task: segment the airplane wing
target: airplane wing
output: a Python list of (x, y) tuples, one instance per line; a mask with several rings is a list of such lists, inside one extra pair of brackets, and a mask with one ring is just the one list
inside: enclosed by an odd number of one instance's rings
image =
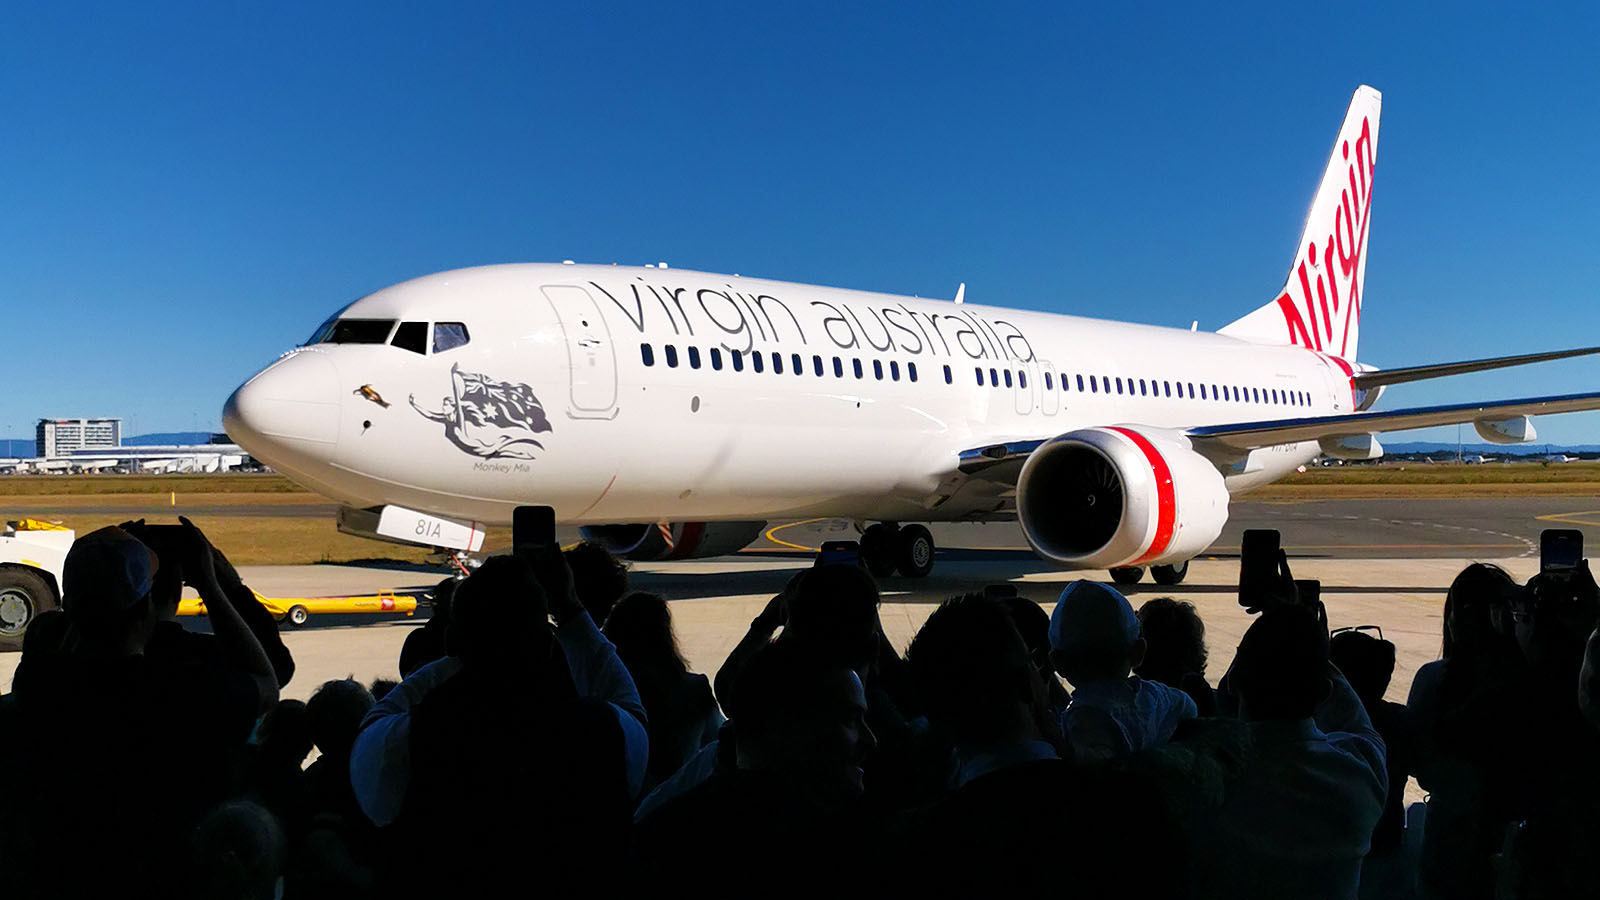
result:
[(1270, 420), (1191, 428), (1185, 434), (1197, 444), (1242, 450), (1324, 438), (1403, 430), (1444, 425), (1512, 419), (1523, 416), (1584, 411), (1600, 409), (1600, 392), (1482, 403), (1472, 403), (1357, 413), (1335, 416)]
[[(1600, 409), (1600, 392), (1557, 396), (1355, 413), (1345, 415), (1267, 420), (1190, 428), (1184, 434), (1200, 449), (1240, 453), (1262, 447), (1320, 439), (1482, 421), (1496, 421), (1526, 416), (1584, 411)], [(962, 474), (1004, 484), (1014, 484), (1025, 459), (1047, 439), (1019, 439), (960, 451), (958, 469)]]
[(1590, 355), (1600, 353), (1600, 347), (1585, 348), (1429, 365), (1358, 372), (1352, 376), (1353, 386), (1359, 390), (1368, 390), (1377, 387), (1494, 369)]

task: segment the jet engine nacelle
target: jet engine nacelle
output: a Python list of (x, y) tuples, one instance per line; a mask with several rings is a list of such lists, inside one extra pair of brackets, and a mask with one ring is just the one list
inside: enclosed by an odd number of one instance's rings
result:
[(649, 561), (711, 557), (737, 552), (756, 540), (766, 525), (766, 521), (737, 521), (733, 522), (663, 522), (648, 524), (630, 524), (587, 526), (580, 529), (584, 538), (599, 544), (615, 556), (637, 561)]
[(1017, 483), (1018, 516), (1025, 536), (1037, 554), (1076, 569), (1182, 563), (1205, 550), (1220, 534), (1227, 520), (1229, 495), (1222, 477), (1214, 465), (1195, 451), (1180, 433), (1106, 426), (1065, 433), (1039, 446), (1026, 460)]

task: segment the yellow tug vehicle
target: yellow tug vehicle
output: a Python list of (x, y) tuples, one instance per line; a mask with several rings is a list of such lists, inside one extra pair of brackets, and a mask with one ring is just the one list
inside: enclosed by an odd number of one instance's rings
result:
[[(370, 595), (306, 598), (268, 598), (252, 590), (260, 603), (281, 622), (285, 621), (296, 627), (306, 625), (312, 615), (391, 613), (401, 613), (407, 616), (414, 615), (418, 605), (417, 597), (386, 592)], [(180, 616), (205, 615), (205, 604), (196, 598), (184, 598), (177, 609)]]

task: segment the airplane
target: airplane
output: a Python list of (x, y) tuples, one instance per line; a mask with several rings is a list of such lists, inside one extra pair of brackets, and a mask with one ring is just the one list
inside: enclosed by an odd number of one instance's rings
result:
[(1213, 333), (965, 303), (964, 284), (951, 302), (676, 269), (571, 263), (490, 265), (431, 274), (376, 291), (337, 311), (311, 337), (235, 390), (222, 411), (225, 431), (258, 460), (342, 504), (338, 526), (351, 533), (463, 552), (481, 549), (485, 527), (508, 524), (518, 504), (549, 505), (564, 523), (627, 559), (677, 559), (727, 554), (755, 542), (768, 520), (831, 516), (856, 520), (864, 563), (877, 575), (926, 576), (936, 548), (926, 522), (1015, 520), (1037, 555), (1069, 569), (1109, 569), (1114, 581), (1178, 583), (1227, 522), (1230, 498), (1292, 473), (1316, 457), (1379, 458), (1381, 432), (1468, 422), (1495, 444), (1533, 441), (1531, 415), (1600, 409), (1600, 392), (1380, 411), (1374, 403), (1393, 384), (1600, 352), (1590, 348), (1384, 370), (1357, 361), (1381, 103), (1379, 91), (1362, 85), (1351, 100), (1282, 288), (1260, 307)]

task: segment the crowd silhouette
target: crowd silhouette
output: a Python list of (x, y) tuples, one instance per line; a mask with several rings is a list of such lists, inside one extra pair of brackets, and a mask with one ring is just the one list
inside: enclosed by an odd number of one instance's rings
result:
[[(474, 897), (682, 890), (697, 896), (806, 893), (1199, 898), (1543, 898), (1600, 896), (1600, 870), (1589, 862), (1600, 833), (1600, 593), (1586, 563), (1519, 584), (1500, 568), (1476, 563), (1458, 574), (1445, 597), (1441, 656), (1415, 673), (1406, 703), (1387, 701), (1397, 650), (1375, 625), (1335, 628), (1286, 574), (1268, 589), (1225, 674), (1207, 673), (1206, 628), (1193, 605), (1162, 596), (1135, 606), (1110, 585), (1074, 580), (1057, 596), (1030, 597), (1007, 585), (950, 598), (934, 609), (902, 654), (883, 634), (878, 583), (859, 565), (824, 563), (800, 570), (755, 618), (712, 681), (684, 661), (666, 597), (630, 589), (627, 568), (594, 544), (489, 558), (467, 578), (438, 586), (429, 620), (406, 637), (395, 682), (327, 681), (304, 702), (279, 697), (296, 670), (271, 615), (202, 532), (186, 520), (179, 527), (130, 522), (81, 536), (65, 561), (62, 606), (33, 621), (10, 691), (0, 703), (0, 897), (327, 898)], [(188, 631), (175, 617), (186, 584), (207, 603), (210, 633)], [(1428, 800), (1406, 807), (1405, 786), (1414, 776)]]

